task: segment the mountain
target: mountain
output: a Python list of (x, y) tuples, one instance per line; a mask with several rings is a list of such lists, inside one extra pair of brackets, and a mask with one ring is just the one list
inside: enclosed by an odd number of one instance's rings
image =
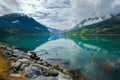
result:
[(46, 34), (51, 32), (49, 31), (48, 28), (34, 20), (34, 19), (28, 16), (23, 14), (14, 13), (12, 14), (8, 14), (0, 17), (0, 33), (5, 34)]
[(82, 28), (76, 29), (75, 29), (67, 33), (68, 34), (120, 34), (120, 15), (118, 14), (116, 15), (112, 15), (111, 18), (105, 20), (91, 25), (87, 25), (80, 27)]
[(56, 35), (59, 35), (64, 33), (65, 31), (66, 30), (62, 30), (53, 28), (48, 27), (48, 30), (52, 33)]
[(69, 32), (77, 30), (82, 28), (81, 27), (88, 25), (94, 24), (105, 20), (109, 18), (108, 16), (103, 16), (99, 17), (101, 16), (97, 17), (98, 16), (94, 17), (91, 17), (81, 20), (80, 23), (79, 23), (75, 26), (73, 26), (75, 27), (66, 31)]

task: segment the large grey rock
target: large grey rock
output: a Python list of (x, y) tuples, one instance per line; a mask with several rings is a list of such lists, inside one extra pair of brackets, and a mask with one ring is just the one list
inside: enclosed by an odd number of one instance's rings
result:
[(24, 52), (17, 49), (14, 49), (13, 51), (15, 56), (16, 55), (22, 57), (23, 57), (27, 54), (25, 53)]
[(23, 63), (20, 68), (20, 70), (24, 70), (26, 66), (27, 67), (30, 65), (26, 63)]
[(57, 78), (53, 77), (40, 76), (34, 79), (29, 79), (32, 80), (59, 80)]
[(52, 70), (48, 72), (48, 76), (52, 76), (57, 77), (59, 75), (59, 71), (55, 70)]
[(60, 80), (73, 80), (71, 77), (60, 72), (58, 77), (56, 77)]
[(25, 71), (26, 75), (30, 78), (35, 78), (41, 75), (42, 75), (42, 71), (36, 67), (31, 65), (29, 67), (25, 67)]
[(6, 50), (10, 51), (14, 50), (10, 47), (6, 47)]
[(40, 60), (40, 59), (36, 54), (36, 53), (32, 51), (28, 51), (27, 54), (28, 55), (29, 55), (31, 59), (36, 60)]
[(4, 45), (0, 45), (0, 48), (5, 50), (6, 48), (6, 46)]
[(21, 75), (19, 74), (10, 74), (11, 77), (21, 77)]
[(49, 67), (44, 66), (39, 64), (35, 64), (33, 65), (40, 69), (44, 71), (44, 72), (48, 72), (50, 70)]
[(12, 55), (13, 53), (13, 51), (10, 51), (6, 50), (5, 53), (7, 55)]
[(18, 60), (16, 57), (10, 57), (9, 60), (14, 62)]
[(12, 63), (12, 67), (16, 69), (19, 69), (22, 64), (22, 62), (18, 61)]
[(24, 58), (22, 59), (18, 59), (18, 61), (21, 61), (23, 63), (30, 63), (30, 60)]
[(58, 76), (59, 75), (59, 71), (55, 70), (56, 69), (53, 70), (48, 67), (38, 64), (34, 64), (34, 66), (35, 66), (43, 71), (43, 74), (47, 76)]

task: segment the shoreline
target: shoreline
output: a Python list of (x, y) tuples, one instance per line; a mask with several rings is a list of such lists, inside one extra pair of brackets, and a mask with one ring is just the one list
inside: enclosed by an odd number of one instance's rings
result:
[[(119, 37), (120, 35), (120, 34), (70, 34), (73, 36), (110, 36)], [(69, 35), (68, 34), (68, 36), (69, 36)]]
[(56, 80), (74, 80), (72, 79), (73, 75), (71, 73), (60, 67), (58, 66), (60, 65), (54, 64), (53, 64), (46, 62), (38, 57), (35, 52), (31, 51), (28, 51), (24, 49), (17, 47), (9, 45), (2, 43), (0, 43), (0, 49), (4, 51), (1, 51), (1, 52), (6, 58), (6, 60), (10, 60), (9, 61), (11, 65), (10, 64), (10, 69), (9, 73), (10, 79), (8, 80), (16, 80), (20, 79), (25, 80), (51, 80), (55, 79)]

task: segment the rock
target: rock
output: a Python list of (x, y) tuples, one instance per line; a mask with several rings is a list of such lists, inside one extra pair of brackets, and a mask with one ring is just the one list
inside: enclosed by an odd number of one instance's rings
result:
[(58, 80), (58, 79), (54, 77), (50, 77), (40, 76), (39, 77), (32, 79), (29, 80)]
[(13, 54), (8, 57), (13, 57), (18, 58), (18, 55)]
[(28, 64), (23, 63), (20, 68), (20, 70), (24, 70), (26, 66), (27, 67), (30, 65)]
[(36, 54), (36, 53), (32, 51), (28, 51), (27, 53), (30, 57), (32, 59), (36, 60), (40, 60), (40, 59)]
[(55, 67), (53, 68), (58, 68), (60, 66), (57, 64), (52, 65)]
[(41, 59), (37, 56), (36, 55), (35, 60), (39, 60)]
[(44, 75), (49, 76), (58, 76), (59, 75), (59, 71), (51, 69), (48, 67), (42, 65), (36, 64), (35, 65), (35, 66), (42, 70)]
[(37, 67), (37, 68), (42, 70), (44, 74), (45, 73), (49, 71), (51, 69), (47, 67), (39, 64), (35, 64), (33, 65)]
[(40, 59), (36, 54), (35, 52), (28, 52), (28, 56), (29, 54), (31, 59), (40, 60)]
[(26, 53), (28, 52), (28, 50), (21, 47), (15, 47), (15, 49), (17, 49)]
[(8, 51), (12, 51), (14, 50), (10, 47), (6, 47), (6, 50)]
[(30, 78), (35, 78), (41, 75), (42, 75), (42, 71), (36, 67), (31, 65), (29, 67), (25, 67), (25, 72), (27, 77), (28, 76)]
[(27, 59), (23, 58), (24, 59), (18, 59), (18, 61), (21, 61), (23, 63), (29, 63), (31, 62)]
[(6, 48), (6, 46), (4, 45), (0, 45), (0, 48), (5, 50)]
[(111, 65), (107, 63), (104, 63), (102, 64), (103, 68), (104, 68), (111, 71), (115, 71), (117, 69)]
[(10, 57), (9, 60), (14, 62), (18, 60), (17, 59), (16, 57)]
[(29, 51), (27, 52), (29, 56), (34, 55), (32, 56), (37, 56), (35, 52), (31, 51)]
[(19, 74), (10, 74), (11, 77), (21, 77), (21, 75)]
[(59, 80), (73, 80), (71, 77), (60, 72), (58, 77), (56, 78)]
[(59, 71), (55, 70), (51, 70), (50, 73), (49, 71), (47, 76), (54, 76), (55, 77), (59, 75)]
[(16, 69), (19, 69), (22, 64), (22, 62), (18, 61), (17, 60), (14, 64), (14, 62), (12, 63), (12, 67)]
[(13, 51), (15, 55), (21, 56), (21, 57), (25, 56), (25, 53), (24, 52), (17, 49), (14, 49)]
[(10, 55), (14, 54), (13, 53), (13, 51), (7, 51), (6, 49), (5, 54)]

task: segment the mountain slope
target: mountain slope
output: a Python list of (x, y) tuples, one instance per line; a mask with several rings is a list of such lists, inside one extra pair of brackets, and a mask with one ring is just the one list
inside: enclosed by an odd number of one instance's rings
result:
[(111, 17), (111, 18), (98, 23), (86, 26), (83, 26), (82, 28), (75, 30), (71, 30), (73, 31), (66, 33), (69, 34), (120, 34), (120, 17), (118, 14), (117, 16)]
[(48, 29), (43, 25), (35, 21), (34, 19), (23, 14), (19, 14), (15, 13), (13, 14), (8, 14), (0, 17), (0, 33), (7, 34), (43, 34), (50, 33)]

